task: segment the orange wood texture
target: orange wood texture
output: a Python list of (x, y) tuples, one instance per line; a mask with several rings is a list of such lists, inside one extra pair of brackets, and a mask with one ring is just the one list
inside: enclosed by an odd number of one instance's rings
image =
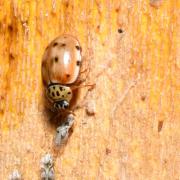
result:
[[(18, 169), (25, 180), (40, 179), (40, 159), (47, 151), (56, 157), (55, 166), (55, 173), (56, 179), (88, 179), (153, 180), (180, 180), (180, 52), (179, 36), (180, 29), (179, 25), (180, 19), (179, 11), (180, 7), (180, 1), (174, 0), (169, 1), (165, 0), (157, 3), (147, 0), (112, 0), (87, 0), (83, 1), (77, 0), (66, 1), (48, 0), (27, 1), (14, 0), (10, 1), (0, 1), (0, 179), (7, 179), (14, 169)], [(91, 72), (88, 82), (96, 82), (96, 87), (86, 98), (87, 102), (96, 103), (96, 116), (88, 116), (83, 108), (76, 111), (74, 131), (62, 152), (53, 151), (53, 141), (56, 127), (49, 122), (49, 118), (45, 112), (42, 96), (41, 67), (41, 58), (45, 48), (51, 40), (63, 33), (72, 34), (80, 40), (83, 50), (83, 55), (91, 65)], [(80, 99), (85, 94), (87, 89), (83, 89)], [(123, 33), (117, 31), (121, 28)]]

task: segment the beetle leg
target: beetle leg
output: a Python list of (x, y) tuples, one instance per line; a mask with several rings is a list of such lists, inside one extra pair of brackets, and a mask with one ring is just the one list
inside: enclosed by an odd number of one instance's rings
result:
[(78, 109), (83, 108), (87, 106), (87, 102), (86, 104), (85, 100), (89, 94), (90, 91), (94, 89), (96, 84), (87, 84), (89, 85), (85, 85), (75, 86), (74, 89), (83, 88), (88, 86), (92, 87), (91, 88), (90, 87), (83, 98), (83, 100), (79, 103), (75, 105), (72, 109), (72, 111), (74, 111)]
[(73, 110), (67, 109), (65, 109), (64, 112), (68, 114), (72, 114), (72, 115), (76, 116)]
[[(81, 83), (84, 82), (85, 80), (87, 80), (88, 77), (90, 72), (90, 65), (89, 64), (87, 68), (83, 68), (83, 70), (79, 72), (79, 76), (78, 79), (76, 83)], [(85, 77), (81, 77), (82, 74), (84, 74), (83, 76)], [(83, 61), (84, 62), (84, 61)], [(84, 74), (85, 73), (85, 74)]]
[(87, 81), (87, 80), (86, 76), (85, 78), (80, 78), (76, 81), (75, 85), (77, 86)]
[(57, 113), (50, 118), (50, 121), (54, 121), (55, 120), (56, 121), (61, 115), (66, 114), (68, 115), (71, 114), (74, 116), (76, 116), (75, 112), (74, 114), (74, 108), (73, 110), (67, 109), (63, 109), (65, 110), (60, 110), (56, 111)]
[(72, 110), (74, 111), (78, 109), (84, 108), (86, 105), (86, 103), (83, 103), (83, 100), (82, 102), (77, 104), (77, 105), (74, 106)]
[(90, 68), (88, 68), (84, 69), (84, 70), (80, 72), (80, 75), (88, 71), (89, 71)]

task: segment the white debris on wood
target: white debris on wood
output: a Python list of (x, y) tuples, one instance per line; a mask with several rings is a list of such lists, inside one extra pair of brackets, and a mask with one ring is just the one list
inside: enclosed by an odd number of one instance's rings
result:
[(92, 116), (96, 114), (96, 106), (94, 100), (91, 100), (87, 102), (86, 107), (86, 113), (90, 116)]
[(55, 141), (55, 145), (59, 146), (62, 145), (65, 140), (67, 140), (67, 139), (69, 135), (69, 131), (72, 126), (74, 122), (74, 116), (71, 114), (70, 113), (67, 117), (66, 121), (57, 128), (56, 132)]
[(9, 175), (9, 180), (21, 180), (21, 178), (22, 180), (21, 175), (18, 170), (14, 170), (10, 176)]
[(46, 155), (42, 157), (41, 162), (41, 179), (46, 180), (54, 180), (54, 173), (53, 164), (53, 160), (52, 156), (48, 153)]

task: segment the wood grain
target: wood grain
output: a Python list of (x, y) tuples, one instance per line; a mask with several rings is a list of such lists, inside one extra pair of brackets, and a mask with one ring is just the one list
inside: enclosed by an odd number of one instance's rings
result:
[[(11, 0), (13, 1), (0, 1), (0, 179), (7, 179), (13, 170), (17, 169), (22, 173), (23, 179), (40, 179), (40, 159), (48, 151), (56, 157), (55, 164), (56, 179), (119, 179), (123, 180), (142, 179), (176, 180), (180, 179), (180, 92), (180, 77), (179, 12), (180, 4), (177, 0), (164, 1), (156, 8), (152, 6), (148, 0), (127, 1), (121, 0), (99, 0), (95, 1), (91, 0), (82, 1), (78, 0), (62, 1), (51, 0), (25, 1)], [(78, 37), (83, 47), (83, 55), (91, 64), (90, 78), (86, 82), (96, 82), (96, 88), (86, 97), (86, 102), (96, 102), (96, 116), (88, 116), (83, 108), (76, 111), (76, 120), (73, 133), (65, 147), (57, 155), (57, 148), (54, 152), (53, 141), (55, 133), (55, 126), (48, 121), (49, 117), (45, 111), (42, 96), (41, 67), (41, 58), (45, 48), (51, 40), (64, 32)], [(80, 100), (87, 90), (83, 89)]]

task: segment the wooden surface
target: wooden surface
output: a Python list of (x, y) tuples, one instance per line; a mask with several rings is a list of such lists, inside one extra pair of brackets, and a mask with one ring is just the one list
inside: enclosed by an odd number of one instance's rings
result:
[[(0, 1), (0, 179), (7, 179), (14, 169), (18, 169), (21, 173), (24, 180), (40, 179), (40, 159), (47, 151), (56, 156), (55, 167), (56, 179), (109, 179), (132, 180), (180, 180), (180, 174), (180, 57), (179, 35), (180, 29), (179, 24), (180, 16), (178, 11), (180, 7), (180, 1), (174, 0), (169, 1), (165, 0), (157, 6), (152, 5), (148, 0), (127, 1), (121, 0), (112, 1), (108, 0), (62, 1), (53, 0), (23, 1), (13, 0), (11, 1)], [(44, 109), (42, 97), (41, 66), (41, 58), (45, 48), (50, 41), (62, 33), (74, 34), (80, 40), (83, 50), (83, 54), (91, 64), (92, 70), (88, 82), (96, 82), (96, 87), (89, 95), (86, 100), (96, 104), (96, 116), (88, 116), (84, 108), (76, 111), (76, 120), (73, 133), (63, 151), (58, 154), (53, 148), (53, 140), (56, 127), (49, 123), (47, 114)], [(119, 28), (123, 29), (123, 33), (118, 33)], [(81, 98), (87, 90), (83, 89)]]

